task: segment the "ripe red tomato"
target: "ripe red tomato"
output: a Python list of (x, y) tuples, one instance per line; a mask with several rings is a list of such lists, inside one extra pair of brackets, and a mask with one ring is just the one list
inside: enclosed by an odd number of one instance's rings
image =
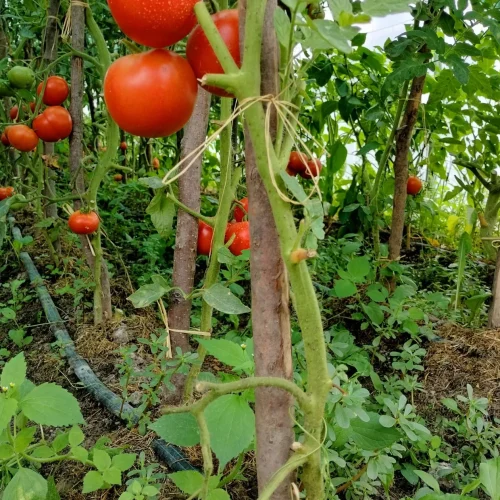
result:
[(32, 113), (34, 113), (36, 108), (36, 102), (32, 101), (34, 102), (30, 102), (30, 109)]
[(243, 221), (246, 216), (247, 218), (249, 207), (249, 201), (247, 197), (243, 199), (238, 202), (243, 206), (243, 208), (239, 205), (236, 206), (234, 212), (234, 217), (237, 222), (241, 222)]
[(225, 240), (226, 244), (234, 234), (235, 236), (234, 240), (229, 248), (232, 254), (237, 256), (241, 255), (243, 250), (246, 250), (250, 248), (250, 227), (248, 221), (244, 221), (240, 222), (232, 223), (228, 224), (225, 235)]
[(166, 50), (157, 50), (125, 56), (114, 62), (109, 69), (104, 80), (104, 96), (110, 115), (123, 130), (134, 135), (152, 138), (165, 137), (171, 135), (184, 127), (193, 112), (197, 94), (197, 82), (189, 63), (180, 56)]
[(107, 0), (112, 15), (119, 27), (126, 35), (139, 44), (156, 48), (162, 48), (176, 43), (188, 35), (197, 22), (194, 12), (194, 5), (200, 0)]
[(45, 109), (45, 111), (36, 117), (33, 121), (33, 128), (39, 138), (46, 142), (56, 142), (66, 138), (71, 134), (72, 128), (72, 121), (70, 113), (64, 108), (60, 106), (52, 106)]
[(155, 157), (152, 162), (152, 165), (155, 170), (158, 170), (160, 167), (160, 163), (159, 159)]
[(32, 129), (25, 125), (14, 125), (9, 127), (7, 133), (7, 137), (11, 145), (12, 146), (20, 151), (25, 152), (29, 152), (36, 148), (38, 143), (39, 139), (37, 135)]
[(318, 159), (312, 159), (314, 160), (309, 160), (307, 163), (308, 169), (304, 170), (304, 171), (299, 173), (299, 175), (305, 179), (312, 179), (313, 177), (317, 177), (320, 173), (322, 169), (322, 164), (320, 160)]
[(10, 146), (10, 142), (7, 136), (7, 134), (5, 130), (1, 135), (1, 139), (0, 139), (3, 145), (6, 147)]
[[(65, 79), (61, 77), (57, 76), (50, 76), (47, 80), (42, 100), (43, 100), (43, 103), (49, 106), (60, 106), (67, 98), (69, 94), (69, 87)], [(44, 82), (41, 82), (37, 88), (37, 96), (42, 92)]]
[(290, 175), (294, 176), (302, 173), (306, 171), (307, 167), (308, 160), (307, 156), (303, 153), (298, 152), (296, 151), (291, 152), (287, 168), (287, 172), (291, 173)]
[[(186, 48), (186, 56), (193, 69), (197, 79), (201, 79), (207, 74), (220, 74), (224, 73), (223, 69), (201, 27), (197, 26), (191, 34), (188, 40)], [(241, 67), (239, 29), (239, 17), (237, 9), (220, 11), (211, 17), (237, 65)], [(205, 87), (206, 90), (216, 95), (227, 97), (232, 97), (228, 93), (221, 89), (216, 87)]]
[(126, 151), (127, 149), (127, 144), (124, 140), (122, 143), (121, 141), (120, 148), (122, 151)]
[(123, 175), (121, 174), (115, 174), (114, 176), (114, 180), (117, 182), (121, 182), (123, 179)]
[(407, 194), (414, 196), (418, 194), (422, 190), (423, 186), (422, 182), (418, 177), (414, 176), (410, 176), (408, 179), (407, 184)]
[(10, 109), (9, 115), (11, 120), (15, 121), (18, 119), (19, 111), (19, 107), (16, 105)]
[(68, 223), (70, 229), (73, 233), (83, 235), (92, 234), (98, 229), (100, 222), (98, 215), (94, 211), (88, 212), (82, 212), (79, 210), (73, 213), (69, 218)]
[(12, 187), (1, 187), (0, 190), (0, 201), (13, 196), (14, 194), (14, 188)]
[(198, 236), (197, 250), (199, 255), (204, 255), (209, 256), (211, 252), (213, 235), (214, 231), (212, 227), (202, 221), (199, 221)]

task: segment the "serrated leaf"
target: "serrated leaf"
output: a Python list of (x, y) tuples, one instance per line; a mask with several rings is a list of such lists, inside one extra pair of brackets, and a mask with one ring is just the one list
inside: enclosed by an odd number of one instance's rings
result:
[(21, 453), (25, 451), (28, 446), (30, 445), (34, 438), (35, 432), (36, 434), (37, 428), (35, 427), (28, 427), (21, 430), (16, 436), (14, 442), (14, 449), (17, 453)]
[(369, 274), (371, 270), (371, 266), (370, 262), (368, 258), (363, 256), (364, 257), (356, 257), (351, 260), (348, 264), (347, 270), (352, 277), (357, 280), (362, 280)]
[(83, 488), (82, 493), (87, 494), (85, 493), (90, 493), (98, 490), (104, 486), (104, 480), (101, 474), (97, 471), (90, 471), (85, 475), (83, 484)]
[(235, 314), (237, 315), (251, 312), (251, 309), (244, 305), (239, 298), (238, 298), (227, 288), (221, 284), (218, 283), (205, 290), (203, 297), (206, 302), (213, 308), (226, 314)]
[(402, 437), (399, 431), (394, 428), (386, 428), (381, 425), (379, 421), (380, 416), (374, 413), (368, 413), (370, 419), (368, 422), (364, 422), (358, 418), (351, 421), (351, 427), (349, 431), (349, 434), (359, 447), (360, 446), (363, 450), (371, 451), (389, 447), (396, 442)]
[(161, 284), (153, 283), (140, 287), (137, 291), (127, 298), (133, 304), (135, 308), (144, 308), (149, 306), (157, 301), (162, 298), (165, 294), (169, 292), (169, 289), (164, 288)]
[(93, 455), (93, 462), (96, 468), (101, 472), (107, 470), (111, 465), (111, 459), (109, 455), (105, 450), (95, 449)]
[(84, 441), (85, 437), (83, 431), (77, 426), (73, 426), (73, 427), (70, 431), (68, 436), (69, 438), (69, 443), (71, 447), (75, 447), (79, 445)]
[(20, 468), (7, 485), (3, 493), (2, 500), (45, 500), (48, 492), (48, 488), (47, 481), (38, 473), (30, 469)]
[(128, 453), (120, 453), (119, 455), (115, 455), (112, 459), (112, 465), (122, 472), (129, 470), (134, 464), (136, 460), (137, 456), (136, 454)]
[(78, 424), (83, 424), (84, 420), (82, 415), (76, 398), (65, 389), (53, 383), (46, 383), (34, 388), (20, 403), (20, 408), (29, 419), (36, 423), (41, 425), (62, 426), (68, 426)]
[(4, 365), (0, 379), (0, 387), (8, 387), (12, 384), (16, 384), (14, 385), (19, 388), (24, 381), (26, 377), (26, 370), (27, 368), (25, 358), (23, 353), (20, 353), (11, 359)]
[(205, 415), (210, 434), (212, 449), (219, 460), (221, 468), (223, 467), (233, 458), (237, 456), (245, 450), (253, 441), (255, 434), (255, 415), (245, 399), (239, 395), (231, 394), (221, 397), (209, 405), (205, 411)]
[(121, 477), (121, 473), (119, 469), (115, 467), (112, 467), (102, 472), (102, 475), (105, 482), (112, 485), (121, 485), (122, 481)]
[(189, 495), (191, 495), (200, 490), (203, 484), (203, 478), (202, 474), (196, 471), (182, 471), (167, 475), (169, 476), (167, 477), (183, 492)]
[(138, 181), (139, 183), (148, 187), (152, 189), (158, 189), (165, 188), (165, 186), (162, 181), (162, 178), (156, 176), (154, 177), (139, 178)]
[(230, 497), (227, 492), (221, 489), (217, 489), (210, 491), (207, 497), (207, 500), (231, 500)]
[(469, 72), (468, 65), (458, 56), (453, 54), (446, 59), (446, 63), (452, 70), (454, 74), (457, 79), (462, 85), (466, 85), (469, 80)]

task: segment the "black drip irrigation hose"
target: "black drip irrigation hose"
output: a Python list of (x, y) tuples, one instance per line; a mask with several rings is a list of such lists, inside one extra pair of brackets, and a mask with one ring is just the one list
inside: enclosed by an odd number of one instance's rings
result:
[[(20, 252), (19, 257), (25, 268), (31, 283), (35, 288), (49, 324), (51, 331), (61, 345), (70, 366), (81, 383), (94, 398), (112, 414), (129, 423), (137, 423), (139, 418), (134, 408), (127, 403), (122, 405), (122, 399), (105, 386), (97, 376), (86, 361), (76, 351), (75, 345), (69, 334), (47, 289), (43, 284), (43, 280), (32, 260), (28, 252)], [(176, 472), (190, 470), (198, 470), (189, 461), (179, 448), (160, 439), (156, 439), (152, 443), (153, 450), (161, 461), (165, 463), (172, 470)], [(22, 240), (22, 234), (19, 228), (15, 226), (15, 218), (9, 218), (14, 239), (18, 241)]]

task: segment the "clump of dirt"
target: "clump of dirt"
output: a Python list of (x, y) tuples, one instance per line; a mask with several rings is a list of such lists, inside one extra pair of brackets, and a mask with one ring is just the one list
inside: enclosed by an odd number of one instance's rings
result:
[(492, 417), (500, 418), (500, 330), (473, 330), (454, 324), (445, 324), (440, 329), (438, 333), (442, 340), (430, 343), (425, 361), (425, 374), (424, 379), (425, 395), (420, 395), (417, 399), (426, 405), (434, 406), (439, 405), (441, 400), (448, 397), (453, 398), (460, 394), (467, 395), (467, 383), (473, 387), (475, 395), (488, 398), (490, 402), (489, 412)]

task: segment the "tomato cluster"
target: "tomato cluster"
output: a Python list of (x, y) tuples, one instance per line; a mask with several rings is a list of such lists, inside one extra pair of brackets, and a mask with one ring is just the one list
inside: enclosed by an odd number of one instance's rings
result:
[[(222, 68), (201, 27), (196, 26), (194, 7), (198, 0), (108, 0), (109, 8), (120, 29), (133, 40), (154, 50), (125, 56), (118, 59), (110, 66), (104, 80), (104, 98), (111, 117), (125, 132), (142, 137), (157, 138), (172, 135), (184, 127), (193, 113), (198, 87), (197, 79), (201, 79), (208, 73), (224, 73)], [(235, 62), (240, 66), (239, 27), (238, 11), (234, 9), (219, 12), (212, 17)], [(178, 43), (191, 32), (186, 47), (187, 60), (163, 47)], [(230, 96), (220, 88), (205, 87), (211, 92), (220, 96)]]
[[(69, 86), (63, 78), (58, 76), (50, 76), (46, 82), (41, 82), (36, 90), (39, 96), (43, 91), (42, 102), (48, 106), (45, 110), (33, 119), (32, 128), (24, 124), (16, 124), (6, 127), (1, 136), (1, 141), (4, 146), (11, 146), (20, 151), (25, 152), (33, 151), (37, 146), (40, 139), (46, 142), (55, 142), (67, 138), (72, 132), (72, 120), (68, 111), (61, 106), (69, 94)], [(31, 73), (26, 73), (25, 68), (19, 68), (14, 74), (14, 80), (19, 88), (29, 88), (33, 84)], [(26, 104), (21, 109), (16, 105), (11, 108), (9, 114), (14, 123), (24, 118), (28, 111)], [(36, 102), (31, 102), (29, 106), (32, 114), (36, 109)]]
[(323, 166), (320, 160), (308, 158), (304, 153), (293, 151), (290, 156), (286, 171), (289, 175), (294, 176), (299, 175), (305, 179), (311, 179), (319, 176)]

